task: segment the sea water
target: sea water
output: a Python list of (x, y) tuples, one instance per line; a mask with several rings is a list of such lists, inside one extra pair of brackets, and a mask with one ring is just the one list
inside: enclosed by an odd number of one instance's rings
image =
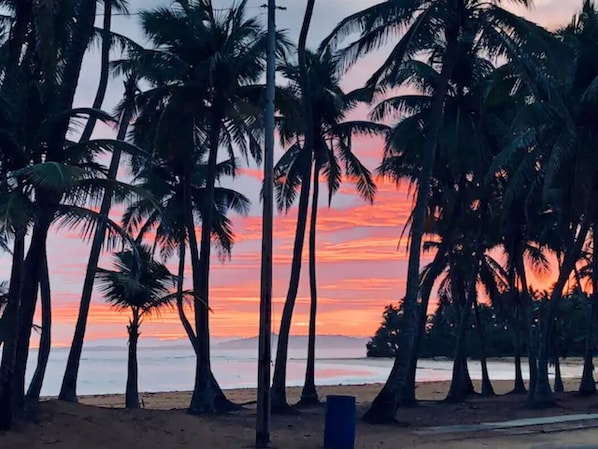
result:
[[(365, 357), (365, 339), (326, 338), (317, 345), (315, 377), (317, 385), (366, 384), (385, 382), (394, 361), (390, 359), (373, 359)], [(139, 387), (141, 392), (186, 391), (193, 388), (195, 365), (195, 356), (189, 344), (184, 341), (177, 342), (141, 341), (138, 353), (139, 373)], [(82, 355), (78, 380), (78, 395), (123, 393), (125, 388), (127, 364), (127, 346), (124, 342), (86, 345)], [(232, 342), (217, 343), (212, 345), (212, 369), (223, 389), (255, 387), (257, 374), (257, 342), (250, 340), (239, 340)], [(68, 348), (52, 348), (41, 396), (54, 396), (58, 394), (68, 354)], [(421, 382), (451, 380), (452, 364), (451, 360), (433, 360), (425, 359), (418, 362), (417, 380)], [(287, 372), (287, 383), (290, 387), (303, 385), (306, 360), (305, 346), (296, 343), (290, 345)], [(513, 378), (514, 371), (513, 364), (507, 361), (489, 361), (490, 377), (495, 380), (508, 380)], [(582, 369), (578, 366), (566, 364), (562, 366), (563, 377), (579, 377)], [(481, 379), (480, 362), (469, 360), (470, 375), (474, 379)], [(37, 357), (37, 350), (32, 350), (29, 357), (28, 378), (32, 376)], [(523, 374), (527, 379), (527, 368), (524, 364)]]

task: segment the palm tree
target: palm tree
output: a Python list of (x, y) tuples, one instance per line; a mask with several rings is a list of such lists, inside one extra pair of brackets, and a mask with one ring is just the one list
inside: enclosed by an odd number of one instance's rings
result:
[[(496, 126), (492, 111), (487, 111), (485, 105), (486, 85), (495, 68), (482, 52), (461, 53), (458, 58), (459, 69), (451, 76), (449, 93), (445, 101), (445, 115), (439, 138), (441, 143), (437, 149), (436, 164), (433, 170), (426, 212), (426, 233), (435, 235), (432, 241), (424, 244), (424, 249), (437, 249), (434, 261), (420, 273), (421, 303), (418, 328), (418, 343), (424, 334), (429, 297), (434, 284), (444, 270), (452, 267), (448, 272), (451, 278), (451, 296), (464, 312), (464, 327), (472, 305), (476, 311), (476, 281), (485, 265), (485, 259), (480, 257), (488, 248), (491, 238), (479, 221), (488, 213), (493, 185), (484, 181), (489, 164), (496, 149), (496, 139), (491, 128)], [(384, 157), (378, 172), (396, 182), (417, 182), (420, 171), (421, 156), (419, 149), (424, 146), (431, 115), (431, 99), (435, 88), (440, 82), (439, 75), (430, 63), (423, 61), (409, 61), (396, 75), (395, 81), (418, 89), (420, 93), (399, 95), (385, 99), (378, 104), (370, 116), (376, 120), (400, 118), (389, 133)], [(415, 400), (415, 381), (417, 354), (417, 349), (411, 355), (407, 381), (400, 398), (400, 405), (414, 404)], [(454, 385), (462, 385), (461, 380), (468, 378), (467, 367), (465, 360), (455, 360), (459, 376), (454, 376)], [(480, 228), (485, 230), (478, 238), (482, 239), (481, 253), (471, 239)], [(491, 395), (492, 389), (488, 377), (484, 374), (483, 391)], [(480, 272), (463, 273), (463, 266), (478, 267)], [(467, 382), (462, 391), (468, 394), (472, 385)], [(412, 214), (407, 224), (411, 224), (414, 217)], [(462, 337), (458, 344), (465, 344)]]
[[(311, 155), (305, 148), (305, 120), (300, 119), (303, 91), (301, 87), (299, 66), (287, 62), (280, 71), (290, 83), (282, 90), (288, 105), (294, 105), (297, 117), (290, 110), (279, 122), (282, 142), (290, 146), (275, 166), (274, 178), (278, 210), (288, 211), (296, 198), (297, 190), (300, 190), (299, 209), (303, 208), (298, 219), (297, 232), (305, 232), (305, 223), (301, 222), (301, 216), (307, 217), (308, 202), (301, 201), (311, 193), (311, 211), (309, 241), (310, 305), (310, 320), (306, 374), (301, 400), (301, 405), (310, 405), (318, 402), (314, 379), (317, 300), (316, 261), (316, 239), (320, 176), (324, 176), (328, 191), (328, 199), (330, 204), (344, 177), (355, 184), (360, 195), (366, 201), (373, 202), (376, 188), (370, 172), (352, 151), (352, 136), (361, 134), (370, 136), (386, 132), (385, 126), (365, 121), (343, 121), (344, 117), (360, 102), (369, 98), (369, 93), (361, 89), (346, 94), (341, 90), (336, 59), (327, 50), (317, 53), (306, 52), (307, 75), (310, 89), (314, 144)], [(287, 351), (291, 320), (293, 301), (286, 301), (280, 328), (272, 394), (275, 408), (287, 407), (285, 387)], [(307, 165), (312, 165), (313, 180), (305, 178)], [(298, 279), (299, 263), (291, 275), (291, 283)], [(296, 297), (296, 291), (290, 288), (289, 300)]]
[[(305, 126), (304, 146), (296, 148), (305, 155), (299, 171), (303, 180), (301, 187), (297, 224), (295, 234), (292, 260), (290, 281), (281, 321), (282, 334), (287, 336), (290, 331), (291, 319), (299, 285), (303, 248), (307, 218), (312, 165), (310, 160), (311, 150), (314, 146), (314, 124), (308, 119)], [(300, 85), (304, 93), (299, 109), (304, 117), (311, 117), (313, 108), (310, 91), (307, 64), (307, 40), (315, 6), (315, 0), (307, 0), (306, 6), (297, 46), (297, 54)], [(275, 411), (288, 409), (286, 398), (286, 350), (288, 345), (278, 343), (276, 360), (280, 359), (284, 365), (275, 370), (271, 395), (271, 406)], [(281, 354), (278, 349), (285, 353)]]
[(166, 266), (152, 259), (150, 247), (140, 246), (136, 254), (130, 250), (116, 253), (114, 260), (115, 270), (98, 269), (97, 276), (100, 283), (100, 288), (106, 299), (114, 309), (120, 312), (128, 310), (131, 314), (127, 328), (129, 349), (125, 403), (126, 408), (134, 409), (139, 408), (137, 350), (140, 326), (145, 317), (157, 313), (165, 307), (171, 307), (176, 298), (176, 294), (169, 292), (177, 283), (177, 277), (170, 273)]
[[(123, 215), (123, 226), (128, 232), (136, 234), (138, 242), (145, 238), (148, 233), (155, 232), (155, 238), (152, 250), (152, 255), (159, 249), (161, 257), (166, 260), (174, 254), (178, 259), (178, 269), (176, 306), (180, 320), (195, 352), (199, 351), (199, 343), (197, 335), (185, 312), (185, 297), (183, 289), (186, 248), (189, 240), (185, 223), (185, 209), (186, 205), (185, 190), (181, 176), (174, 171), (180, 167), (168, 160), (157, 160), (153, 158), (139, 167), (134, 179), (137, 186), (153, 195), (152, 200), (142, 199), (130, 205)], [(230, 257), (234, 240), (234, 234), (231, 221), (226, 215), (231, 211), (246, 217), (249, 210), (250, 201), (240, 193), (228, 188), (217, 186), (215, 190), (215, 219), (211, 237), (221, 259)], [(190, 188), (194, 216), (201, 216), (205, 196), (206, 154), (195, 153), (196, 160), (191, 161), (194, 167), (191, 174), (192, 184)], [(234, 176), (236, 165), (234, 159), (218, 163), (218, 182), (224, 176)], [(143, 123), (143, 115), (137, 120), (134, 138), (141, 146), (147, 144), (148, 131)], [(219, 409), (235, 407), (228, 401), (214, 379), (216, 394), (215, 401)]]
[(518, 59), (523, 53), (527, 58), (533, 53), (525, 51), (533, 44), (537, 51), (547, 33), (542, 33), (538, 27), (503, 9), (495, 2), (490, 3), (460, 0), (433, 1), (429, 0), (412, 0), (404, 2), (390, 0), (370, 7), (345, 19), (336, 27), (327, 41), (329, 45), (334, 46), (348, 35), (356, 32), (360, 33), (359, 38), (342, 52), (347, 65), (354, 62), (364, 54), (384, 44), (389, 36), (407, 29), (383, 65), (371, 78), (370, 85), (380, 84), (387, 87), (397, 86), (395, 78), (414, 57), (432, 53), (432, 66), (439, 74), (430, 99), (430, 114), (425, 142), (419, 163), (420, 170), (417, 177), (417, 196), (411, 220), (409, 261), (406, 294), (404, 303), (406, 323), (392, 371), (386, 384), (363, 419), (372, 422), (386, 422), (394, 420), (396, 410), (409, 370), (409, 362), (415, 346), (420, 253), (429, 192), (437, 151), (439, 135), (443, 125), (445, 102), (460, 55), (484, 49), (492, 56), (503, 56), (510, 60)]
[[(94, 278), (106, 233), (106, 224), (102, 222), (97, 228), (93, 236), (87, 268), (83, 285), (83, 290), (74, 334), (68, 357), (60, 392), (59, 399), (73, 402), (77, 401), (76, 389), (78, 372), (93, 289)], [(121, 142), (125, 140), (135, 108), (134, 97), (136, 86), (135, 76), (130, 76), (125, 83), (125, 93), (123, 107), (121, 111), (116, 139)], [(107, 179), (115, 181), (120, 162), (122, 151), (118, 146), (112, 149), (112, 155), (107, 174)], [(99, 213), (101, 220), (107, 220), (109, 215), (112, 202), (112, 197), (108, 191), (103, 196)]]
[[(570, 93), (574, 95), (572, 106), (573, 115), (577, 128), (577, 134), (580, 141), (580, 157), (587, 161), (593, 158), (585, 159), (593, 150), (593, 143), (596, 137), (596, 126), (593, 121), (587, 119), (587, 112), (596, 106), (595, 88), (598, 77), (598, 66), (592, 56), (596, 50), (596, 38), (598, 27), (598, 11), (594, 2), (590, 0), (585, 0), (580, 13), (575, 16), (570, 24), (559, 32), (567, 45), (573, 49), (576, 59), (570, 82)], [(598, 216), (595, 206), (589, 203), (587, 212), (592, 221), (592, 239), (593, 243), (592, 268), (592, 293), (591, 298), (592, 312), (589, 316), (583, 374), (579, 389), (581, 394), (594, 394), (596, 390), (593, 374), (593, 364), (592, 357), (594, 344), (593, 339), (594, 321), (596, 314), (596, 306), (598, 286), (598, 273), (596, 254), (596, 234), (598, 230)], [(592, 172), (587, 175), (591, 181), (583, 187), (595, 192), (596, 187), (596, 179)]]
[[(82, 293), (78, 317), (61, 387), (59, 399), (73, 402), (77, 400), (76, 388), (79, 364), (82, 351), (94, 280), (102, 244), (106, 231), (105, 225), (100, 224), (93, 238)], [(128, 14), (128, 0), (104, 0), (103, 26), (100, 32), (101, 50), (100, 78), (92, 108), (101, 109), (107, 91), (110, 68), (110, 53), (117, 43), (124, 50), (138, 47), (133, 41), (112, 31), (112, 12), (113, 6), (118, 14)], [(134, 108), (133, 100), (135, 88), (135, 76), (129, 72), (126, 77), (125, 88), (125, 97), (123, 106), (119, 112), (119, 128), (117, 134), (117, 140), (124, 141)], [(108, 179), (116, 179), (116, 172), (120, 162), (121, 152), (120, 148), (114, 148), (112, 154), (112, 158), (109, 166)], [(93, 115), (87, 122), (79, 140), (81, 142), (89, 141), (94, 131), (97, 120)], [(108, 216), (110, 209), (110, 195), (105, 195), (100, 210), (100, 214), (105, 220)]]
[[(11, 418), (24, 412), (25, 371), (37, 294), (38, 281), (42, 268), (48, 232), (51, 225), (66, 226), (85, 224), (84, 232), (88, 233), (103, 219), (86, 207), (110, 186), (114, 198), (122, 199), (129, 190), (126, 185), (106, 179), (103, 167), (94, 161), (97, 154), (111, 149), (119, 143), (102, 140), (79, 143), (69, 141), (67, 136), (73, 120), (93, 116), (103, 120), (112, 120), (107, 114), (88, 108), (73, 109), (72, 104), (83, 57), (92, 34), (95, 15), (95, 2), (82, 1), (63, 4), (40, 21), (38, 9), (26, 11), (29, 6), (20, 1), (15, 10), (15, 30), (23, 27), (29, 31), (23, 35), (14, 32), (11, 43), (20, 54), (16, 62), (10, 61), (14, 73), (3, 78), (2, 89), (16, 100), (10, 104), (12, 118), (5, 123), (7, 135), (11, 136), (2, 154), (9, 161), (5, 178), (13, 198), (21, 197), (21, 204), (26, 204), (21, 213), (28, 212), (26, 222), (33, 225), (30, 243), (26, 256), (22, 247), (27, 229), (23, 225), (16, 234), (12, 284), (16, 287), (11, 295), (9, 337), (4, 349), (11, 353), (2, 359), (0, 397), (3, 404), (11, 403), (9, 412), (3, 413), (1, 427), (10, 427)], [(120, 233), (119, 227), (110, 223), (111, 238)], [(17, 289), (21, 276), (25, 276), (29, 281)], [(15, 203), (2, 212), (14, 214)], [(12, 393), (5, 389), (8, 384)]]

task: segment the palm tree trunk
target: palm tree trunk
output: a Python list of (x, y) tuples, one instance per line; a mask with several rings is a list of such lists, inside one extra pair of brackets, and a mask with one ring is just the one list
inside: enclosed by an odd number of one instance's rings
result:
[(416, 381), (418, 354), (426, 332), (427, 314), (432, 289), (436, 280), (443, 270), (442, 262), (446, 251), (449, 245), (444, 240), (439, 247), (432, 262), (432, 266), (427, 275), (425, 280), (421, 282), (421, 303), (418, 313), (418, 327), (416, 341), (416, 349), (412, 352), (408, 377), (400, 400), (399, 407), (405, 407), (417, 405), (416, 392)]
[(554, 364), (555, 368), (554, 391), (555, 393), (559, 393), (564, 391), (564, 387), (562, 379), (561, 371), (560, 366), (560, 358), (559, 335), (558, 328), (557, 331), (553, 333), (553, 338)]
[(314, 171), (313, 181), (312, 208), (311, 213), (309, 243), (310, 306), (308, 348), (305, 380), (301, 396), (300, 404), (305, 405), (315, 405), (319, 404), (318, 396), (315, 384), (315, 350), (316, 336), (317, 294), (316, 265), (316, 245), (319, 181), (320, 167), (316, 164)]
[(514, 360), (515, 376), (513, 389), (510, 393), (517, 394), (522, 394), (527, 392), (522, 373), (522, 359), (521, 353), (522, 349), (521, 336), (521, 318), (519, 312), (521, 308), (521, 304), (515, 304), (515, 309), (513, 323), (513, 330)]
[(564, 261), (560, 270), (558, 279), (552, 292), (551, 298), (548, 305), (548, 312), (544, 318), (546, 322), (543, 325), (538, 354), (538, 375), (535, 392), (533, 396), (534, 406), (551, 405), (555, 401), (550, 386), (548, 376), (549, 344), (552, 334), (553, 319), (563, 294), (563, 290), (578, 258), (586, 238), (589, 228), (588, 220), (584, 218), (577, 236), (573, 241), (565, 255)]
[(185, 254), (186, 251), (184, 238), (179, 245), (179, 259), (177, 285), (177, 302), (176, 302), (179, 318), (196, 354), (199, 352), (199, 348), (196, 336), (192, 326), (185, 313), (184, 308), (183, 288), (184, 284)]
[(535, 401), (535, 394), (538, 377), (538, 368), (537, 351), (533, 348), (530, 347), (528, 358), (529, 372), (529, 386), (527, 400), (528, 404), (533, 405)]
[(38, 352), (37, 366), (28, 389), (26, 399), (28, 404), (36, 404), (39, 400), (51, 349), (51, 325), (52, 321), (51, 312), (51, 294), (48, 265), (47, 260), (47, 254), (44, 253), (40, 271), (39, 285), (40, 289), (41, 307), (41, 316), (42, 320), (41, 329), (40, 346)]
[(534, 401), (538, 375), (537, 352), (537, 340), (535, 333), (533, 322), (533, 301), (529, 293), (529, 285), (528, 285), (524, 259), (524, 253), (521, 251), (517, 253), (517, 257), (514, 262), (516, 271), (515, 274), (519, 277), (521, 284), (520, 298), (519, 303), (523, 309), (524, 316), (523, 319), (527, 324), (528, 333), (527, 335), (529, 378), (527, 401), (531, 405)]
[[(416, 394), (416, 384), (417, 366), (418, 358), (417, 353), (419, 349), (416, 349), (415, 354), (410, 361), (410, 365), (407, 379), (401, 398), (401, 402), (399, 403), (399, 407), (413, 407), (418, 405)], [(421, 347), (421, 341), (423, 340), (423, 336), (418, 333), (416, 345), (417, 348)]]
[[(451, 286), (457, 289), (458, 299), (465, 297), (457, 337), (455, 358), (453, 366), (453, 377), (446, 400), (450, 402), (461, 402), (469, 395), (475, 392), (468, 369), (466, 349), (467, 343), (468, 320), (472, 307), (476, 308), (477, 304), (477, 291), (476, 289), (480, 264), (480, 257), (484, 257), (483, 236), (482, 237), (484, 221), (482, 216), (478, 224), (479, 230), (473, 249), (474, 258), (471, 267), (471, 271), (468, 275), (469, 279), (463, 284), (464, 279), (460, 279), (459, 271), (457, 271), (457, 282), (453, 282), (451, 277)], [(455, 261), (455, 265), (457, 265), (460, 261)], [(479, 331), (482, 328), (478, 326)], [(460, 300), (457, 304), (461, 304)]]
[[(199, 354), (199, 346), (198, 341), (192, 326), (185, 313), (184, 309), (183, 292), (185, 257), (185, 244), (183, 239), (183, 241), (179, 248), (179, 262), (177, 288), (177, 311), (182, 324), (193, 348), (195, 354)], [(231, 410), (237, 408), (234, 404), (227, 399), (224, 393), (220, 388), (212, 373), (210, 373), (212, 383), (214, 387), (216, 397), (215, 402), (218, 404)]]
[(309, 79), (307, 75), (306, 47), (307, 39), (315, 5), (315, 0), (308, 0), (299, 37), (297, 53), (301, 87), (305, 130), (303, 152), (309, 152), (309, 156), (306, 160), (306, 165), (300, 192), (297, 223), (295, 236), (289, 288), (282, 313), (273, 377), (273, 383), (271, 391), (271, 403), (272, 411), (285, 411), (289, 408), (286, 396), (286, 373), (289, 336), (293, 311), (297, 295), (300, 277), (303, 249), (307, 220), (314, 141), (315, 130), (313, 121), (311, 91), (309, 85)]
[[(112, 9), (112, 0), (103, 0), (104, 6), (104, 13), (102, 35), (101, 58), (100, 77), (98, 86), (92, 107), (95, 109), (101, 109), (103, 104), (107, 89), (109, 77), (110, 63), (111, 35)], [(96, 124), (97, 120), (95, 116), (89, 118), (81, 135), (80, 142), (86, 142), (90, 140)]]
[[(195, 380), (194, 390), (189, 408), (189, 413), (196, 414), (215, 411), (213, 402), (207, 393), (210, 391), (208, 378), (209, 362), (207, 366), (203, 363), (206, 357), (205, 352), (205, 346), (197, 339), (192, 340), (196, 355)], [(196, 326), (195, 335), (199, 336), (201, 329), (201, 315), (198, 309), (205, 306), (197, 296), (200, 295), (200, 286), (201, 282), (200, 267), (200, 259), (193, 215), (190, 209), (193, 206), (189, 203), (186, 207), (186, 221), (187, 231), (189, 235), (189, 241), (192, 269), (192, 273), (195, 298), (194, 303)]]
[(470, 388), (471, 380), (468, 373), (466, 349), (467, 340), (468, 322), (473, 302), (473, 298), (471, 294), (467, 294), (465, 302), (462, 309), (456, 343), (455, 355), (453, 365), (453, 369), (451, 382), (446, 400), (448, 402), (461, 402), (471, 393)]
[(33, 229), (30, 245), (24, 262), (23, 275), (27, 282), (23, 282), (21, 293), (21, 302), (19, 310), (14, 387), (15, 401), (17, 416), (24, 416), (25, 410), (25, 376), (29, 351), (29, 347), (37, 298), (39, 278), (46, 249), (47, 236), (53, 216), (53, 209), (51, 205), (56, 203), (56, 199), (51, 195), (47, 195), (46, 192), (41, 191), (36, 202), (39, 206), (39, 215)]
[(528, 320), (527, 320), (529, 328), (528, 341), (528, 355), (529, 377), (529, 383), (527, 400), (528, 404), (533, 405), (535, 401), (535, 395), (538, 378), (538, 343), (539, 337), (538, 330), (533, 323), (533, 314), (531, 301), (528, 301)]
[(126, 387), (125, 398), (125, 407), (128, 409), (136, 409), (140, 408), (138, 387), (138, 372), (137, 349), (139, 334), (140, 315), (138, 309), (134, 308), (132, 309), (133, 316), (127, 328), (129, 337), (128, 358), (128, 363)]
[(83, 59), (94, 32), (94, 27), (96, 15), (97, 0), (80, 0), (75, 7), (75, 13), (78, 20), (74, 23), (70, 41), (62, 56), (64, 63), (62, 69), (60, 85), (55, 86), (55, 98), (52, 98), (55, 113), (65, 115), (57, 121), (49, 136), (47, 161), (60, 160), (62, 150), (63, 150), (70, 123), (70, 118), (62, 113), (72, 107), (80, 76)]
[(449, 81), (452, 75), (457, 59), (457, 37), (455, 32), (448, 35), (447, 48), (438, 85), (431, 104), (431, 124), (422, 155), (421, 171), (419, 175), (417, 196), (411, 224), (411, 239), (409, 251), (406, 293), (403, 304), (405, 321), (404, 329), (401, 333), (393, 367), (386, 383), (374, 400), (363, 418), (366, 422), (375, 423), (388, 423), (394, 421), (397, 409), (410, 369), (413, 352), (415, 348), (417, 329), (418, 293), (421, 245), (423, 236), (428, 198), (440, 132), (443, 124), (445, 99), (448, 93)]
[[(495, 394), (489, 375), (487, 363), (485, 341), (485, 337), (479, 312), (479, 307), (477, 298), (473, 300), (475, 320), (478, 336), (480, 340), (480, 358), (482, 373), (482, 379), (481, 396), (494, 396)], [(474, 290), (473, 294), (475, 295), (475, 287), (472, 289)]]
[(467, 396), (471, 395), (475, 393), (475, 389), (470, 375), (468, 364), (467, 356), (466, 355), (462, 358), (463, 380), (463, 390)]
[(594, 323), (596, 315), (596, 302), (598, 299), (598, 221), (593, 226), (592, 275), (591, 279), (592, 285), (592, 293), (590, 297), (590, 313), (587, 326), (584, 353), (584, 361), (582, 377), (578, 391), (583, 395), (592, 395), (596, 394), (596, 385), (593, 374), (594, 369), (593, 358), (595, 345), (594, 338)]
[[(522, 373), (521, 347), (520, 334), (519, 328), (514, 331), (514, 358), (515, 374), (514, 387), (511, 393), (515, 394), (519, 394), (526, 393), (526, 389)], [(520, 325), (517, 322), (516, 325)]]
[[(521, 394), (526, 392), (526, 388), (523, 380), (521, 360), (521, 318), (519, 314), (521, 307), (521, 298), (517, 289), (516, 283), (517, 269), (515, 258), (519, 256), (515, 255), (515, 251), (511, 251), (511, 261), (508, 274), (509, 292), (514, 309), (511, 327), (513, 339), (514, 351), (514, 363), (515, 373), (514, 386), (511, 393), (516, 394)], [(528, 288), (524, 286), (523, 289)]]
[(564, 387), (562, 379), (561, 371), (560, 366), (560, 358), (557, 353), (554, 360), (555, 368), (554, 390), (555, 393), (560, 393), (564, 392)]
[[(294, 244), (289, 287), (281, 318), (280, 328), (278, 337), (277, 348), (271, 393), (272, 407), (273, 412), (283, 412), (288, 409), (288, 405), (286, 395), (286, 368), (288, 353), (288, 346), (292, 316), (299, 284), (302, 260), (302, 256), (305, 234), (309, 204), (310, 183), (311, 175), (308, 173), (303, 178), (300, 192), (297, 223)], [(312, 169), (308, 168), (308, 172)]]
[(192, 397), (188, 410), (189, 414), (198, 414), (214, 412), (224, 412), (239, 408), (227, 399), (217, 382), (211, 370), (210, 351), (209, 318), (209, 284), (211, 241), (213, 222), (217, 158), (219, 144), (221, 120), (216, 115), (212, 121), (210, 132), (210, 149), (208, 159), (205, 194), (205, 203), (202, 213), (201, 246), (199, 253), (195, 233), (195, 226), (192, 212), (191, 193), (187, 191), (189, 202), (186, 212), (187, 230), (189, 237), (192, 265), (194, 291), (196, 296), (194, 303), (197, 349), (195, 381)]
[(398, 406), (401, 407), (412, 407), (417, 405), (416, 390), (416, 381), (417, 369), (418, 355), (426, 330), (425, 328), (427, 320), (427, 308), (429, 303), (430, 291), (422, 292), (422, 301), (419, 312), (419, 319), (418, 330), (416, 340), (416, 346), (411, 356), (409, 371), (405, 385)]
[[(213, 219), (214, 198), (217, 158), (220, 134), (220, 118), (213, 118), (210, 133), (210, 147), (208, 159), (205, 194), (205, 202), (202, 212), (201, 243), (200, 250), (197, 262), (198, 270), (193, 269), (194, 291), (198, 297), (194, 301), (195, 322), (198, 347), (196, 373), (193, 394), (188, 411), (192, 414), (198, 414), (216, 412), (215, 395), (212, 380), (211, 372), (209, 322), (208, 310), (209, 306), (209, 281), (211, 246), (211, 238)], [(195, 233), (194, 226), (190, 223), (187, 230), (190, 235)], [(192, 243), (190, 238), (190, 246), (197, 248), (197, 243)], [(194, 221), (191, 216), (190, 222)], [(192, 214), (189, 209), (188, 214)], [(191, 252), (193, 256), (193, 247)]]
[[(77, 320), (59, 395), (60, 400), (76, 402), (77, 398), (76, 388), (80, 362), (85, 336), (87, 322), (92, 296), (95, 277), (106, 231), (106, 223), (111, 207), (111, 192), (107, 191), (102, 200), (99, 213), (101, 220), (95, 231), (91, 246), (83, 287)], [(134, 77), (130, 77), (126, 83), (125, 97), (128, 102), (120, 120), (117, 140), (124, 141), (126, 137), (128, 128), (134, 113), (134, 105), (133, 101), (135, 85)], [(114, 147), (108, 173), (108, 179), (116, 179), (121, 157), (121, 149)]]
[(24, 235), (16, 235), (14, 244), (8, 300), (3, 316), (6, 334), (4, 343), (2, 349), (2, 356), (0, 366), (0, 431), (7, 431), (12, 429), (16, 412), (14, 399), (16, 391), (14, 385), (14, 378), (15, 372), (19, 308), (20, 304), (21, 290), (23, 282), (23, 276), (25, 245), (25, 239)]

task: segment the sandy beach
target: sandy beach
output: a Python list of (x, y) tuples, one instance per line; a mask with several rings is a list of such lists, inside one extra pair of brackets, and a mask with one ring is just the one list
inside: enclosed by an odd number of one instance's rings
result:
[[(250, 404), (243, 411), (226, 416), (194, 417), (184, 413), (190, 398), (189, 392), (147, 393), (142, 395), (144, 409), (129, 411), (122, 409), (124, 401), (123, 395), (102, 395), (81, 397), (81, 404), (68, 404), (49, 399), (42, 403), (34, 423), (25, 425), (13, 433), (0, 435), (0, 449), (22, 448), (89, 449), (111, 448), (146, 449), (195, 447), (216, 448), (246, 448), (254, 442), (255, 407)], [(531, 417), (598, 412), (598, 398), (581, 398), (574, 393), (579, 382), (574, 379), (568, 379), (565, 386), (568, 393), (560, 394), (558, 406), (542, 410), (532, 410), (525, 407), (525, 396), (506, 395), (513, 383), (509, 381), (497, 381), (493, 383), (499, 396), (491, 398), (473, 397), (464, 404), (449, 404), (438, 401), (443, 399), (448, 388), (448, 382), (418, 384), (418, 396), (422, 401), (419, 407), (401, 410), (399, 417), (405, 424), (388, 426), (371, 426), (358, 421), (356, 448), (440, 447), (481, 447), (480, 438), (484, 437), (484, 447), (504, 447), (505, 438), (510, 438), (509, 445), (517, 448), (516, 442), (526, 441), (530, 436), (507, 437), (503, 435), (460, 435), (456, 440), (454, 435), (422, 435), (418, 430), (431, 426), (499, 421)], [(295, 416), (274, 416), (272, 440), (276, 448), (301, 449), (322, 447), (324, 407), (303, 410)], [(358, 416), (362, 415), (381, 385), (321, 387), (318, 391), (322, 397), (331, 394), (354, 394), (358, 401)], [(227, 390), (228, 397), (238, 403), (251, 403), (255, 398), (255, 389)], [(289, 400), (293, 402), (299, 398), (300, 388), (290, 388)]]

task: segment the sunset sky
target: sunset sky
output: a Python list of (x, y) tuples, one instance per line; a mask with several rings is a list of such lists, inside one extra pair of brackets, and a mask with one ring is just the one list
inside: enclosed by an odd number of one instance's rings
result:
[[(399, 191), (392, 185), (380, 183), (375, 205), (364, 204), (355, 194), (351, 185), (344, 185), (330, 208), (325, 207), (327, 192), (323, 188), (318, 231), (318, 276), (319, 294), (318, 333), (368, 336), (372, 334), (379, 322), (383, 306), (402, 297), (404, 293), (406, 268), (405, 246), (398, 247), (400, 233), (409, 213), (411, 203), (404, 190)], [(224, 263), (214, 260), (211, 281), (211, 329), (214, 336), (251, 336), (257, 334), (261, 232), (261, 213), (258, 195), (262, 173), (250, 166), (235, 181), (235, 187), (251, 198), (254, 204), (249, 218), (234, 218), (237, 240), (231, 260)], [(49, 258), (53, 303), (53, 337), (55, 345), (69, 345), (72, 336), (89, 248), (74, 232), (56, 231), (49, 240)], [(274, 293), (274, 330), (278, 330), (279, 319), (288, 284), (296, 215), (294, 208), (288, 215), (277, 214), (275, 222)], [(314, 48), (344, 16), (374, 4), (377, 0), (318, 0), (309, 41)], [(127, 317), (116, 313), (106, 306), (100, 294), (95, 292), (87, 335), (89, 340), (125, 337)], [(581, 6), (583, 0), (535, 0), (535, 8), (526, 12), (519, 6), (517, 11), (549, 27), (565, 23)], [(81, 105), (91, 105), (97, 87), (99, 58), (98, 51), (94, 49), (87, 58), (76, 101)], [(185, 338), (176, 314), (164, 313), (159, 320), (143, 323), (142, 335), (168, 339)], [(279, 5), (288, 9), (278, 13), (278, 25), (296, 41), (303, 13), (304, 1), (279, 0)], [(306, 260), (292, 328), (294, 334), (304, 334), (307, 330), (309, 296)], [(346, 89), (358, 88), (383, 57), (381, 52), (356, 65), (343, 82)], [(358, 139), (355, 151), (372, 171), (378, 165), (382, 155), (379, 142)], [(137, 24), (137, 16), (129, 18), (115, 17), (113, 29), (140, 42), (146, 43)], [(104, 109), (111, 110), (119, 100), (122, 90), (122, 80), (112, 80)], [(130, 0), (130, 11), (170, 4), (168, 0)], [(9, 278), (10, 258), (0, 254), (0, 280)], [(265, 0), (248, 0), (249, 12), (265, 18), (265, 12), (260, 6)], [(97, 129), (96, 136), (114, 137), (115, 133), (106, 127)], [(225, 0), (213, 0), (217, 8), (227, 8), (232, 2)], [(104, 255), (100, 266), (110, 268), (110, 255)], [(171, 271), (176, 271), (175, 265), (170, 264)], [(187, 270), (187, 280), (190, 276), (190, 265)]]

